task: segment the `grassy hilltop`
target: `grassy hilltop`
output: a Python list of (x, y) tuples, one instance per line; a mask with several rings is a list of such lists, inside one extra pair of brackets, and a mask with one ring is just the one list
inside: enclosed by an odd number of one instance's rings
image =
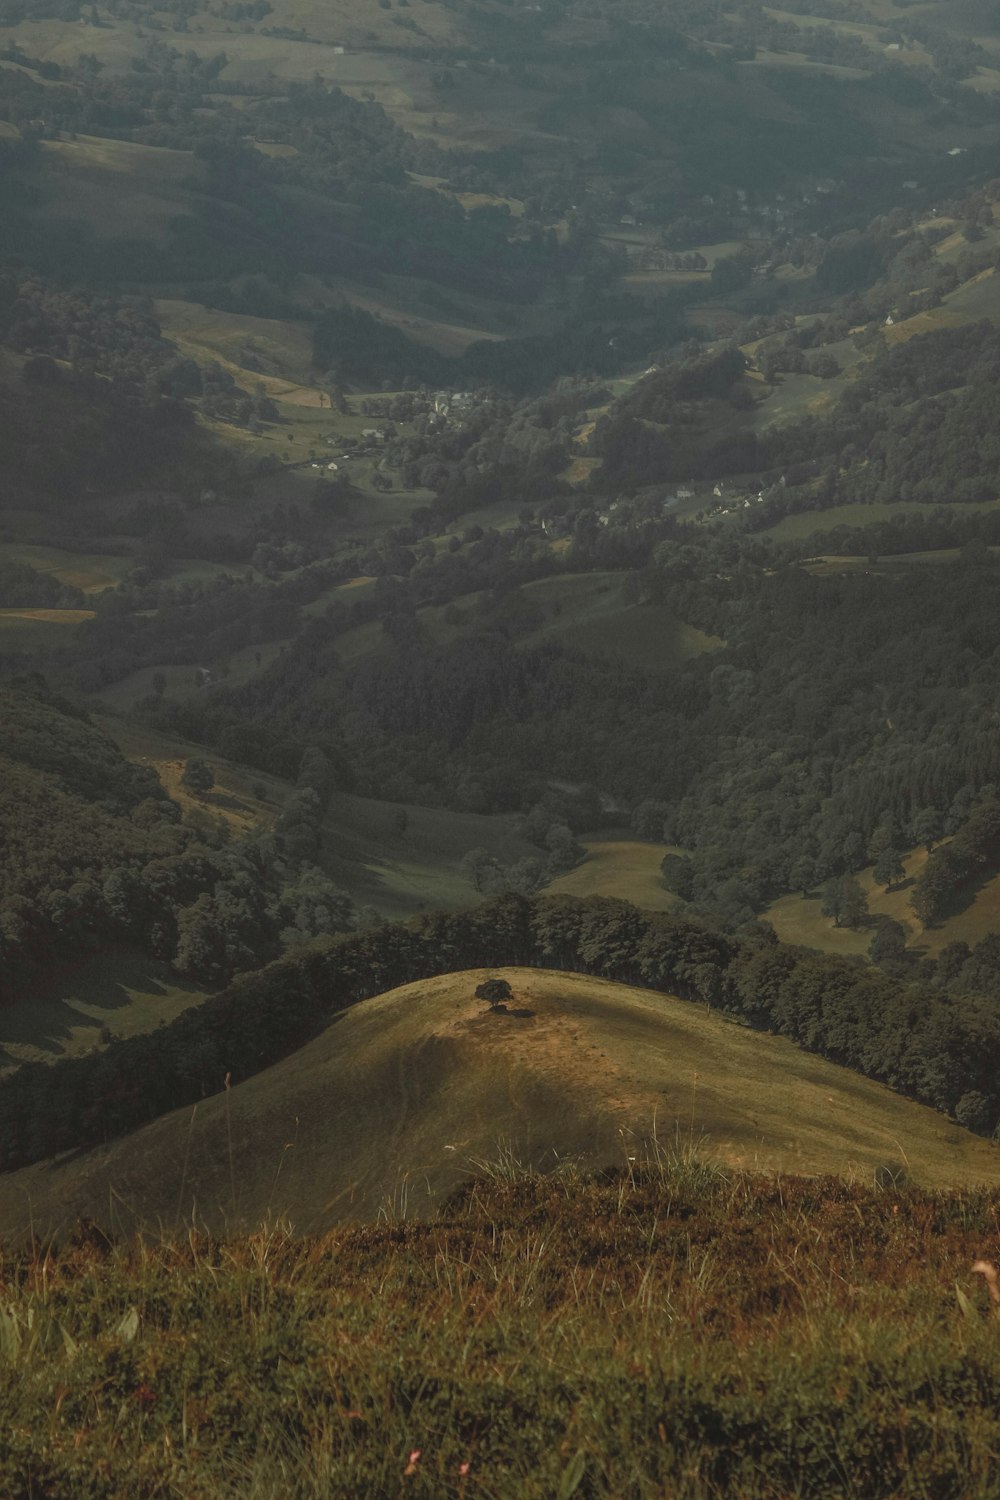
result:
[(433, 1223), (387, 1222), (296, 1241), (274, 1223), (242, 1239), (215, 1240), (194, 1232), (154, 1244), (110, 1243), (93, 1229), (57, 1253), (2, 1254), (0, 1490), (9, 1495), (152, 1497), (286, 1496), (293, 1500), (373, 1500), (408, 1495), (430, 1500), (552, 1500), (552, 1496), (768, 1500), (849, 1496), (986, 1500), (996, 1494), (1000, 1347), (983, 1284), (970, 1269), (996, 1248), (995, 1196), (747, 1177), (682, 1154), (586, 1178), (572, 1172), (536, 1178), (512, 1165), (456, 1195)]
[(271, 1213), (287, 1218), (297, 1231), (322, 1231), (348, 1219), (373, 1219), (388, 1209), (426, 1215), (499, 1148), (545, 1170), (566, 1162), (601, 1165), (634, 1158), (661, 1142), (705, 1140), (709, 1157), (728, 1168), (844, 1174), (868, 1181), (888, 1171), (937, 1188), (1000, 1183), (1000, 1155), (991, 1144), (874, 1082), (681, 1000), (578, 974), (516, 968), (491, 971), (509, 981), (514, 995), (503, 1012), (493, 1013), (473, 993), (489, 971), (468, 971), (420, 981), (352, 1006), (315, 1040), (235, 1087), (165, 1116), (113, 1144), (0, 1176), (0, 1220), (9, 1230), (64, 1231), (80, 1215), (117, 1229), (197, 1223), (214, 1231), (244, 1229)]

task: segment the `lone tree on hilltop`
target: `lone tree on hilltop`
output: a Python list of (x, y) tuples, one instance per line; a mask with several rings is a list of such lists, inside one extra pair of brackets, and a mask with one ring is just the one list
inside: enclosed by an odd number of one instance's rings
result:
[(491, 978), (478, 985), (475, 991), (475, 998), (488, 1002), (492, 1011), (497, 1010), (500, 1004), (512, 999), (512, 990), (510, 985), (506, 980)]

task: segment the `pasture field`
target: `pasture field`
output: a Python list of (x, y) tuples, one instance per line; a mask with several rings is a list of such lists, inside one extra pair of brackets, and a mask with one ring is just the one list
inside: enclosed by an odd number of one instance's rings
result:
[(201, 690), (202, 684), (196, 667), (189, 664), (173, 665), (166, 664), (158, 667), (143, 668), (103, 687), (93, 695), (94, 702), (114, 713), (126, 713), (140, 701), (154, 692), (154, 679), (161, 675), (165, 680), (165, 696), (177, 700)]
[(971, 947), (989, 934), (1000, 931), (1000, 876), (995, 876), (975, 890), (964, 909), (929, 928), (923, 928), (909, 904), (913, 883), (927, 859), (926, 850), (917, 848), (903, 857), (907, 877), (888, 892), (874, 883), (870, 867), (859, 874), (859, 880), (867, 898), (871, 921), (855, 929), (834, 927), (832, 920), (821, 913), (819, 896), (815, 892), (806, 897), (796, 894), (782, 897), (763, 913), (763, 918), (772, 924), (781, 942), (806, 945), (828, 953), (866, 955), (879, 918), (891, 918), (909, 929), (907, 946), (922, 956), (933, 957), (951, 942), (966, 941)]
[(558, 876), (544, 887), (544, 895), (564, 894), (577, 897), (602, 896), (625, 900), (646, 911), (670, 911), (683, 903), (663, 886), (660, 867), (666, 852), (679, 852), (676, 847), (622, 838), (603, 837), (581, 840), (586, 851), (586, 858), (573, 869)]
[(197, 362), (216, 361), (235, 374), (238, 370), (241, 384), (260, 381), (273, 398), (284, 392), (283, 400), (291, 400), (291, 392), (304, 385), (316, 400), (316, 391), (309, 383), (312, 361), (312, 345), (308, 327), (305, 323), (235, 314), (177, 299), (156, 299), (154, 306), (164, 335)]
[(63, 583), (80, 589), (86, 594), (98, 594), (116, 585), (135, 566), (132, 556), (101, 553), (80, 553), (63, 549), (25, 543), (2, 543), (0, 547), (0, 558), (29, 566), (41, 573), (51, 575)]
[(831, 918), (823, 916), (818, 893), (788, 895), (779, 899), (762, 913), (764, 920), (770, 922), (781, 941), (806, 946), (841, 955), (866, 955), (879, 918), (890, 918), (910, 927), (909, 945), (924, 951), (929, 948), (928, 938), (933, 941), (933, 934), (923, 932), (909, 905), (909, 896), (913, 882), (927, 860), (926, 850), (918, 849), (903, 856), (906, 878), (890, 891), (874, 885), (871, 866), (857, 875), (867, 898), (871, 917), (876, 920), (855, 929), (835, 927)]
[[(838, 1174), (868, 1181), (887, 1163), (904, 1164), (911, 1179), (929, 1187), (1000, 1183), (1000, 1152), (936, 1113), (776, 1037), (763, 1035), (676, 998), (583, 976), (537, 969), (468, 970), (419, 981), (350, 1007), (320, 1036), (277, 1064), (190, 1109), (177, 1110), (122, 1139), (53, 1166), (40, 1164), (0, 1177), (0, 1217), (10, 1229), (25, 1223), (28, 1195), (35, 1228), (52, 1231), (84, 1215), (116, 1229), (194, 1220), (216, 1230), (256, 1226), (267, 1213), (286, 1218), (297, 1232), (321, 1231), (347, 1219), (374, 1219), (388, 1202), (404, 1202), (408, 1215), (424, 1216), (496, 1151), (498, 1139), (527, 1167), (571, 1160), (583, 1166), (609, 1165), (680, 1135), (728, 1170)], [(473, 993), (486, 977), (505, 978), (513, 992), (505, 1012), (492, 1013)]]
[(92, 619), (94, 612), (87, 610), (25, 609), (0, 609), (0, 652), (31, 652), (63, 649), (72, 644), (72, 633), (75, 626), (86, 620)]
[[(400, 804), (335, 792), (324, 819), (325, 865), (359, 908), (370, 907), (391, 921), (428, 910), (470, 907), (481, 899), (460, 868), (461, 857), (474, 848), (484, 848), (505, 865), (540, 851), (517, 834), (512, 818), (408, 805), (405, 832), (395, 831)], [(107, 713), (94, 718), (129, 758), (154, 768), (168, 791), (187, 811), (224, 817), (235, 835), (272, 824), (294, 789), (287, 781), (229, 761), (201, 747), (147, 729)], [(205, 759), (216, 777), (216, 786), (202, 798), (193, 797), (179, 784), (186, 760), (193, 756)]]
[(66, 968), (42, 992), (19, 1004), (0, 1009), (0, 1073), (22, 1063), (53, 1061), (60, 1057), (80, 1056), (102, 1045), (102, 1033), (106, 1029), (119, 1039), (154, 1030), (206, 998), (203, 992), (179, 976), (167, 965), (125, 949), (110, 949)]
[[(845, 504), (818, 511), (804, 511), (786, 516), (762, 533), (780, 541), (796, 541), (831, 530), (838, 526), (861, 527), (908, 514), (932, 514), (941, 507), (932, 504), (899, 502), (895, 504)], [(984, 501), (948, 506), (957, 514), (967, 514), (995, 508), (1000, 501)], [(867, 559), (857, 559), (867, 567)]]
[(635, 667), (666, 668), (690, 658), (720, 648), (724, 643), (679, 620), (666, 606), (628, 603), (623, 596), (624, 574), (612, 572), (569, 575), (540, 580), (523, 586), (524, 598), (545, 608), (546, 622), (524, 639), (527, 645), (546, 639), (557, 639), (584, 651), (620, 657)]
[(162, 240), (173, 217), (190, 212), (192, 193), (204, 175), (204, 168), (191, 153), (93, 137), (82, 137), (74, 141), (43, 141), (47, 169), (40, 178), (43, 210), (61, 221), (80, 222), (98, 237), (123, 236), (155, 241)]
[[(880, 26), (873, 24), (849, 20), (839, 15), (800, 14), (777, 7), (767, 7), (768, 13), (783, 22), (803, 29), (822, 28), (861, 40), (871, 51), (873, 65), (886, 54)], [(902, 46), (898, 52), (891, 54), (898, 62), (924, 68), (933, 68), (933, 59), (930, 53), (918, 43)], [(856, 70), (837, 67), (836, 72), (855, 74)], [(892, 11), (892, 20), (898, 20), (898, 12)]]
[(985, 319), (996, 322), (1000, 319), (1000, 280), (993, 268), (988, 268), (946, 295), (939, 306), (898, 321), (893, 326), (882, 330), (888, 343), (893, 344), (905, 342), (914, 336), (944, 328), (954, 328)]

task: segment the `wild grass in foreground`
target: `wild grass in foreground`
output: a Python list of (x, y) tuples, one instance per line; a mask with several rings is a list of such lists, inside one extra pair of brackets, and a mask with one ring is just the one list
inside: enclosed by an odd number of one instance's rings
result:
[(0, 1494), (85, 1500), (89, 1497), (410, 1497), (512, 1500), (841, 1497), (989, 1498), (1000, 1492), (1000, 1329), (975, 1260), (995, 1261), (1000, 1247), (995, 1194), (934, 1195), (908, 1188), (729, 1175), (687, 1153), (669, 1160), (664, 1154), (598, 1177), (520, 1174), (508, 1154), (500, 1169), (461, 1190), (435, 1222), (392, 1220), (298, 1240), (276, 1225), (228, 1242), (195, 1233), (116, 1244), (85, 1228), (65, 1247), (0, 1257)]

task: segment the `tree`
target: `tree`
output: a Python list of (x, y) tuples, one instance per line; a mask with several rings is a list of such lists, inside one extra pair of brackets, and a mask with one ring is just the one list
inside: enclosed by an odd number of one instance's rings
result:
[(694, 880), (694, 867), (690, 858), (672, 852), (667, 854), (661, 862), (661, 875), (666, 889), (685, 900), (690, 900), (693, 894)]
[(968, 1129), (979, 1134), (988, 1134), (993, 1126), (996, 1109), (995, 1104), (979, 1091), (974, 1090), (964, 1093), (957, 1103), (954, 1112), (955, 1118), (958, 1123)]
[(212, 789), (215, 784), (214, 774), (205, 761), (199, 758), (192, 758), (187, 761), (180, 783), (198, 796), (202, 796)]
[(710, 278), (713, 290), (724, 293), (740, 290), (751, 282), (753, 273), (753, 261), (751, 256), (743, 251), (732, 256), (720, 258), (713, 266)]
[(891, 970), (905, 959), (907, 934), (903, 924), (888, 919), (879, 926), (869, 945), (869, 957), (877, 966)]
[(844, 875), (832, 879), (826, 882), (822, 889), (821, 898), (821, 910), (824, 915), (833, 917), (835, 926), (856, 927), (867, 913), (867, 900), (859, 883), (854, 876)]
[(485, 981), (478, 985), (474, 993), (476, 998), (488, 1002), (492, 1011), (496, 1011), (501, 1004), (511, 999), (513, 993), (510, 985), (507, 981), (493, 978)]
[(877, 885), (882, 885), (887, 891), (898, 881), (904, 879), (906, 872), (900, 853), (892, 847), (888, 847), (879, 854), (874, 866), (873, 877)]
[(943, 820), (940, 813), (934, 808), (928, 807), (920, 810), (915, 814), (910, 825), (910, 836), (914, 842), (923, 845), (929, 855), (941, 835)]
[(670, 806), (665, 802), (653, 799), (646, 799), (638, 804), (633, 811), (630, 820), (632, 830), (639, 839), (655, 842), (662, 842), (664, 838), (666, 820), (670, 813)]

